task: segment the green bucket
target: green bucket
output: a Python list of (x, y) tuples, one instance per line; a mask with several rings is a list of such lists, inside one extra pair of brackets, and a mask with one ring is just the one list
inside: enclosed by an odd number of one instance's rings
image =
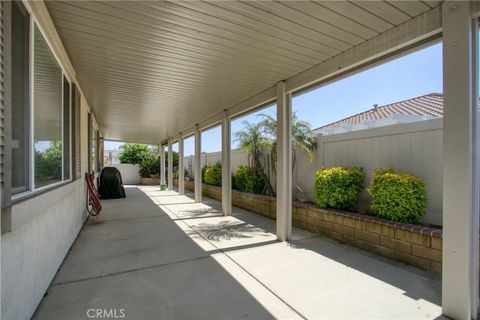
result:
[(160, 184), (160, 190), (163, 191), (167, 190), (167, 184)]

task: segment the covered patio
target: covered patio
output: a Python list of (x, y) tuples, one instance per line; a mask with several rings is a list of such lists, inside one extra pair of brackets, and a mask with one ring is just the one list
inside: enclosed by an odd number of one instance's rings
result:
[(52, 283), (36, 312), (34, 319), (84, 319), (86, 310), (100, 308), (125, 309), (126, 319), (236, 319), (240, 318), (261, 319), (352, 319), (356, 318), (379, 319), (435, 319), (441, 315), (441, 287), (439, 279), (408, 265), (382, 258), (299, 229), (293, 228), (292, 239), (289, 243), (276, 241), (274, 220), (234, 207), (230, 216), (223, 216), (220, 202), (206, 198), (202, 203), (195, 203), (191, 193), (183, 196), (173, 191), (160, 191), (154, 186), (129, 186), (126, 199), (103, 201), (104, 211), (102, 215), (88, 220)]
[[(480, 131), (478, 101), (479, 29), (480, 1), (46, 1), (1, 1), (0, 181), (1, 209), (1, 318), (9, 319), (80, 319), (103, 316), (133, 319), (334, 318), (341, 319), (430, 318), (479, 319)], [(444, 106), (442, 148), (443, 227), (438, 247), (440, 276), (436, 278), (416, 269), (292, 227), (292, 98), (440, 41), (443, 46), (443, 82)], [(275, 222), (232, 206), (231, 120), (269, 105), (276, 105), (276, 137)], [(162, 181), (170, 191), (160, 191), (158, 187), (128, 187), (126, 200), (103, 201), (104, 209), (98, 218), (89, 217), (85, 207), (86, 188), (84, 178), (87, 173), (98, 176), (103, 165), (103, 140), (160, 145)], [(221, 203), (203, 196), (201, 171), (202, 131), (221, 125)], [(195, 136), (194, 194), (186, 192), (184, 172), (184, 139)], [(174, 191), (172, 144), (179, 142), (179, 192)], [(51, 167), (44, 164), (53, 153), (55, 161)], [(165, 147), (169, 156), (165, 164)]]

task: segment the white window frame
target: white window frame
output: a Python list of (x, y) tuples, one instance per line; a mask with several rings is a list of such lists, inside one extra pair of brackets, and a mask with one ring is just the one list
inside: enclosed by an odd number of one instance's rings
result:
[(476, 118), (477, 122), (474, 126), (474, 145), (473, 166), (474, 170), (473, 193), (477, 195), (474, 197), (473, 210), (474, 213), (472, 229), (473, 254), (472, 279), (473, 280), (471, 310), (473, 319), (477, 319), (480, 312), (479, 306), (480, 302), (480, 243), (479, 235), (480, 233), (480, 198), (479, 194), (480, 190), (480, 126), (478, 122), (480, 119), (480, 108), (478, 103), (480, 95), (479, 89), (480, 81), (480, 13), (478, 13), (473, 16), (472, 22), (473, 26), (472, 45), (473, 50), (472, 55), (474, 62), (474, 70), (472, 71), (474, 74), (474, 81), (473, 85), (474, 89), (473, 100), (473, 104), (476, 108), (477, 117)]
[[(27, 140), (29, 153), (27, 161), (29, 169), (28, 183), (25, 191), (11, 196), (12, 201), (17, 201), (35, 194), (43, 192), (71, 182), (73, 181), (72, 168), (72, 147), (73, 143), (72, 130), (72, 91), (72, 80), (68, 75), (54, 50), (52, 50), (52, 46), (42, 27), (38, 24), (36, 19), (33, 14), (28, 2), (20, 1), (29, 15), (29, 71), (28, 75), (29, 89), (29, 104), (28, 108), (29, 116), (29, 136)], [(34, 78), (34, 56), (35, 50), (34, 46), (35, 36), (35, 27), (37, 27), (52, 54), (61, 70), (61, 82), (62, 86), (61, 93), (62, 108), (61, 108), (62, 148), (62, 159), (61, 163), (62, 167), (62, 180), (54, 183), (37, 188), (35, 188), (35, 166), (34, 161), (35, 155), (34, 132), (35, 109), (34, 92), (35, 87)], [(64, 117), (64, 77), (69, 85), (70, 89), (68, 102), (70, 111), (69, 119), (70, 143), (70, 147), (68, 151), (70, 155), (70, 175), (69, 179), (65, 179), (64, 162), (64, 132), (65, 128)]]

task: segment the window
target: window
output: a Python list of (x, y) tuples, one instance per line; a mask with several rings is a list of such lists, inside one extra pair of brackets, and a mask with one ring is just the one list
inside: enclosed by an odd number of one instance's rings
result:
[(81, 100), (80, 93), (77, 87), (73, 84), (71, 88), (71, 97), (72, 123), (71, 127), (72, 141), (72, 152), (71, 156), (72, 160), (72, 178), (75, 180), (81, 178), (81, 144), (80, 140), (81, 136), (81, 125), (80, 120), (81, 104)]
[(97, 144), (98, 136), (98, 131), (92, 125), (92, 137), (91, 146), (92, 144), (91, 157), (92, 162), (91, 165), (92, 171), (97, 172), (97, 152), (98, 148)]
[(89, 137), (90, 141), (89, 144), (90, 154), (89, 171), (90, 173), (99, 171), (98, 166), (98, 135), (99, 135), (98, 131), (95, 127), (93, 121), (93, 116), (90, 112), (89, 117)]
[(12, 63), (12, 100), (12, 123), (13, 121), (11, 142), (12, 154), (12, 194), (15, 194), (27, 191), (29, 187), (29, 124), (30, 120), (29, 115), (29, 38), (30, 21), (29, 14), (20, 2), (14, 1), (11, 4), (12, 20), (12, 39), (16, 39), (12, 43), (11, 51)]
[(70, 166), (71, 160), (71, 107), (71, 91), (70, 84), (66, 78), (67, 77), (63, 77), (63, 158), (64, 180), (69, 180), (70, 178), (71, 170)]
[(34, 31), (34, 150), (35, 154), (34, 159), (34, 187), (37, 188), (57, 182), (62, 181), (62, 121), (62, 91), (63, 77), (61, 69), (37, 26), (35, 26)]
[(71, 84), (66, 77), (38, 27), (34, 24), (33, 19), (20, 1), (11, 1), (11, 37), (15, 40), (11, 42), (12, 69), (11, 76), (12, 116), (11, 120), (12, 134), (11, 138), (12, 158), (12, 195), (16, 196), (23, 193), (65, 181), (70, 180), (72, 176), (72, 145), (77, 143), (72, 141), (72, 123), (74, 115), (72, 115), (72, 93)]

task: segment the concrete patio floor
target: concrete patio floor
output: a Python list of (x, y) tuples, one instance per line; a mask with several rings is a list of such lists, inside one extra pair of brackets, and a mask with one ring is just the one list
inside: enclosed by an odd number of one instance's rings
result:
[(173, 191), (159, 191), (157, 186), (126, 187), (127, 199), (103, 200), (104, 209), (98, 218), (91, 218), (87, 221), (37, 310), (34, 319), (87, 319), (88, 309), (124, 309), (125, 319), (275, 319), (434, 319), (441, 316), (441, 286), (438, 280), (415, 268), (359, 250), (302, 230), (294, 229), (292, 242), (286, 243), (276, 242), (275, 221), (234, 207), (232, 216), (222, 217), (219, 202), (206, 198), (200, 205), (193, 202), (192, 195), (182, 196)]

